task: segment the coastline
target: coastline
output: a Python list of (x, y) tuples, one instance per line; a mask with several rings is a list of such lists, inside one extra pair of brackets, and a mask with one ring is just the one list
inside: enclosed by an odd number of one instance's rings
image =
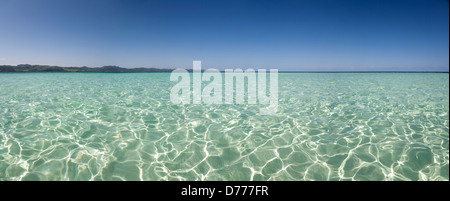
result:
[[(14, 66), (10, 65), (0, 65), (0, 73), (38, 73), (42, 72), (61, 73), (169, 73), (176, 69), (152, 68), (127, 68), (116, 66), (90, 67), (62, 67), (58, 66), (36, 65), (30, 65), (27, 64), (23, 65)], [(363, 71), (359, 70), (353, 71), (302, 71), (296, 70), (290, 71), (282, 70), (277, 73), (445, 73), (449, 74), (449, 71), (369, 71)], [(189, 72), (192, 72), (192, 69), (185, 69)], [(220, 70), (221, 74), (225, 72), (225, 70)], [(204, 72), (205, 70), (200, 71)]]

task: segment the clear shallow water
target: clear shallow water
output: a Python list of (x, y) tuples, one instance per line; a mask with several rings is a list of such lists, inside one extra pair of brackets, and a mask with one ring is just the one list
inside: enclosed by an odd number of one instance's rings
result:
[(169, 81), (169, 73), (110, 74), (106, 73), (2, 73), (0, 77), (0, 180), (7, 180), (449, 180), (449, 74), (389, 73), (304, 73), (279, 74), (279, 104), (277, 116), (259, 116), (259, 105), (172, 105), (169, 100), (170, 89), (175, 83)]

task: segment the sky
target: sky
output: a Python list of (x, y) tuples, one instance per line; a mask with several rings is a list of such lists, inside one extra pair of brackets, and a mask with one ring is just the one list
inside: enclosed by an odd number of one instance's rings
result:
[(286, 71), (449, 71), (449, 0), (441, 0), (254, 0), (87, 0), (0, 0), (0, 65), (34, 64), (68, 66), (82, 66), (97, 67), (107, 65), (115, 65), (123, 67), (192, 68), (192, 60), (202, 60), (202, 68), (255, 68), (274, 68)]

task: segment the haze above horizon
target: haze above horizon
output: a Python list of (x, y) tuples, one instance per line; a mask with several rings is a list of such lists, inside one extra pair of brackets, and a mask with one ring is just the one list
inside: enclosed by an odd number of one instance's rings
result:
[(279, 1), (257, 0), (230, 1), (220, 0), (213, 1), (199, 0), (184, 1), (178, 0), (136, 0), (132, 1), (118, 0), (68, 0), (64, 1), (50, 0), (0, 0), (0, 65), (32, 64), (66, 66), (101, 66), (114, 65), (131, 68), (140, 67), (169, 68), (191, 68), (193, 60), (202, 60), (203, 68), (276, 68), (282, 71), (449, 71), (449, 2), (441, 0), (399, 0), (357, 1), (347, 0), (339, 1), (333, 0), (303, 1), (283, 0)]

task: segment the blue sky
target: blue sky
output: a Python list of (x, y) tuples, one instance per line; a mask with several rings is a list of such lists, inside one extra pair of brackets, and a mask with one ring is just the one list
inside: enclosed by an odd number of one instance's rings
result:
[(358, 1), (338, 0), (280, 0), (276, 1), (256, 0), (151, 0), (0, 0), (0, 64), (41, 64), (67, 66), (93, 66), (113, 65), (131, 67), (192, 68), (192, 60), (202, 60), (202, 68), (277, 68), (281, 70), (312, 70), (316, 71), (357, 70), (414, 70), (449, 71), (449, 2), (442, 0), (362, 0)]

